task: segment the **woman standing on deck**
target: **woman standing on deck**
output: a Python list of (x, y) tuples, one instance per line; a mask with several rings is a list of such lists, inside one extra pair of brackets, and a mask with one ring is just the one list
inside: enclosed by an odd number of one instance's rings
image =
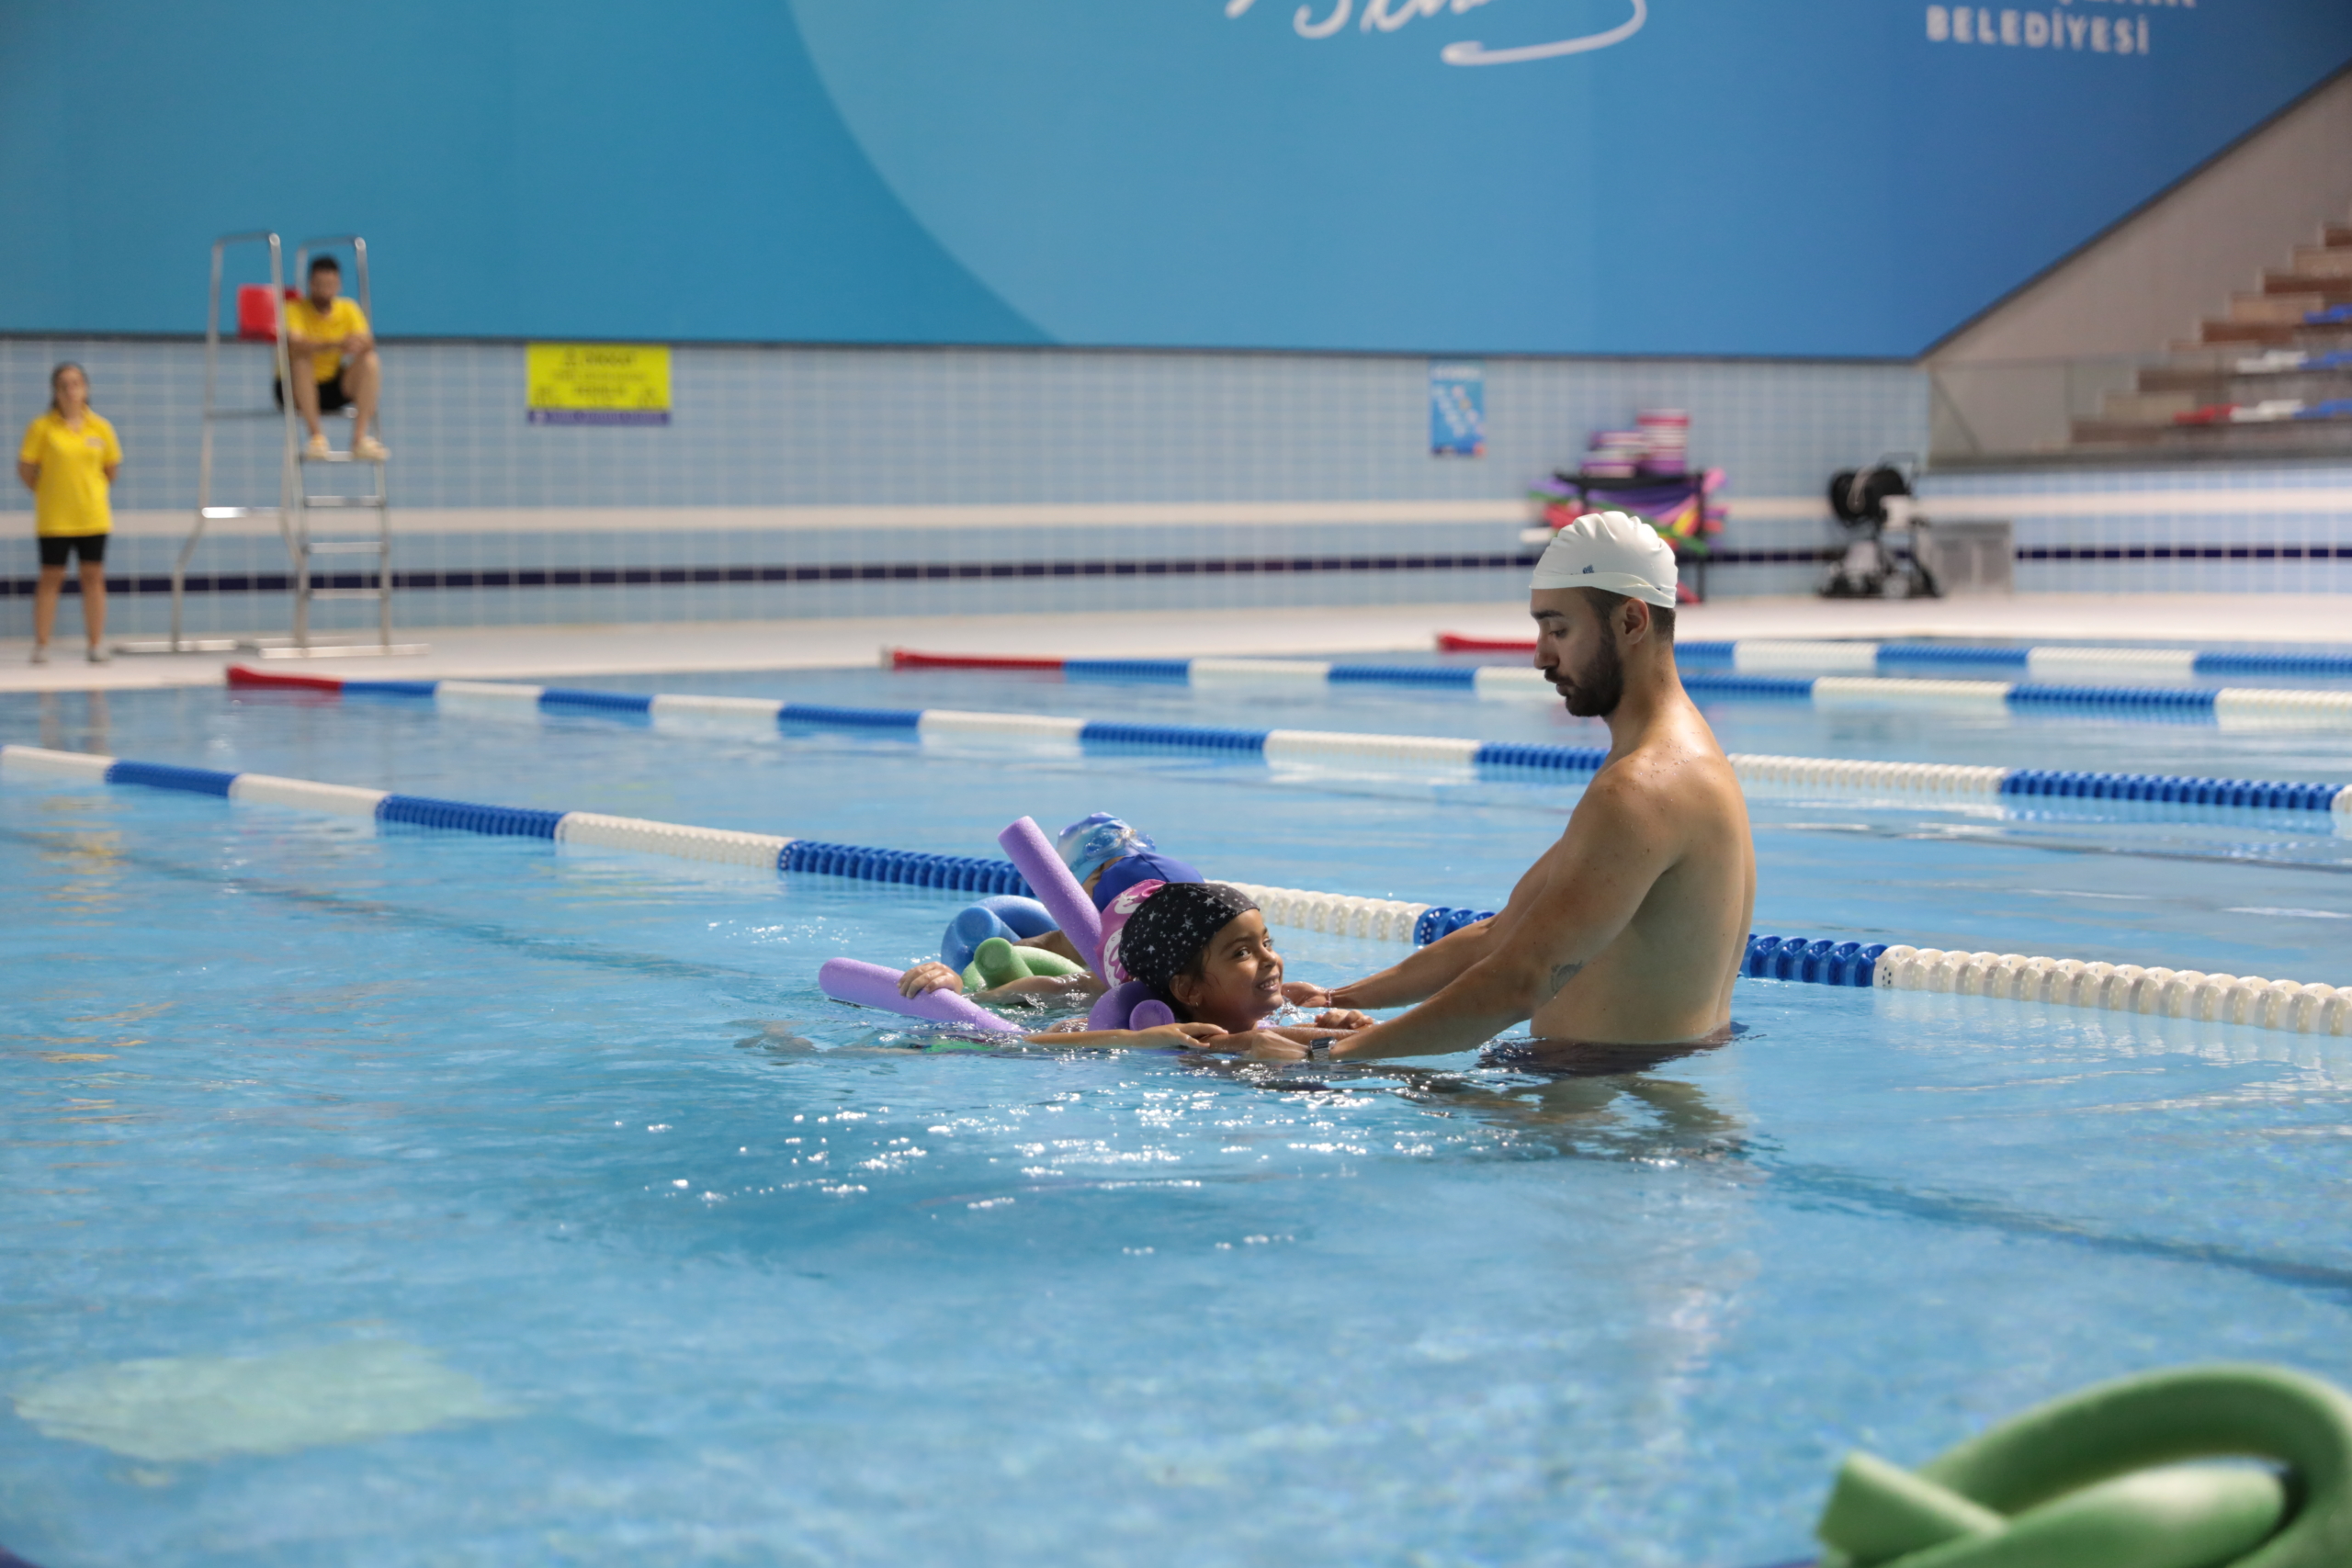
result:
[(78, 558), (89, 662), (105, 663), (108, 657), (103, 648), (106, 592), (103, 562), (111, 525), (109, 491), (123, 457), (116, 433), (109, 423), (88, 407), (88, 381), (81, 366), (66, 361), (51, 371), (51, 406), (28, 426), (17, 461), (17, 477), (35, 496), (35, 521), (40, 564), (35, 604), (34, 663), (45, 663), (69, 556)]

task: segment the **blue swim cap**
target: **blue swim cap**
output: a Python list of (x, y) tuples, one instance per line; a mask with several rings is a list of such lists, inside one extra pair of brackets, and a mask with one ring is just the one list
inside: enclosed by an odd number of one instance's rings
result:
[(1114, 816), (1098, 811), (1063, 829), (1057, 841), (1057, 852), (1081, 886), (1087, 878), (1109, 862), (1155, 847), (1151, 839)]

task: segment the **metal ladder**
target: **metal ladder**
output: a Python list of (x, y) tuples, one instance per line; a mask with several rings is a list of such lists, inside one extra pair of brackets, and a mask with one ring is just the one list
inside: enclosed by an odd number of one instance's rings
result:
[[(346, 451), (314, 459), (305, 455), (301, 423), (291, 393), (290, 364), (282, 328), (272, 336), (271, 348), (281, 406), (221, 408), (218, 398), (224, 255), (232, 245), (265, 244), (268, 252), (271, 299), (282, 321), (286, 275), (280, 237), (273, 231), (253, 231), (219, 237), (211, 248), (198, 500), (194, 525), (175, 559), (171, 577), (170, 636), (164, 642), (118, 642), (118, 653), (170, 654), (246, 650), (269, 658), (406, 655), (427, 652), (426, 645), (392, 643), (390, 513), (384, 464), (376, 464), (371, 495), (311, 494), (304, 471), (311, 462), (346, 464), (354, 460)], [(183, 634), (187, 565), (210, 523), (258, 516), (275, 517), (291, 567), (292, 635), (287, 637), (191, 638)], [(278, 499), (275, 505), (214, 504), (215, 431), (220, 423), (277, 418), (282, 426)], [(314, 643), (310, 637), (311, 604), (331, 599), (372, 599), (379, 604), (376, 643)], [(314, 558), (372, 555), (379, 561), (373, 587), (317, 587), (312, 581)], [(314, 538), (310, 520), (311, 510), (372, 509), (378, 523), (373, 538)], [(303, 275), (311, 247), (336, 243), (352, 244), (360, 308), (373, 320), (365, 239), (356, 234), (307, 240), (296, 254), (296, 275)]]
[[(300, 425), (293, 411), (290, 382), (285, 382), (290, 486), (280, 524), (293, 570), (291, 643), (254, 649), (266, 657), (282, 658), (382, 655), (425, 652), (422, 645), (395, 646), (392, 641), (391, 607), (393, 590), (387, 462), (370, 462), (373, 489), (367, 494), (313, 493), (307, 479), (311, 465), (351, 465), (359, 461), (347, 451), (311, 457), (300, 445)], [(372, 600), (379, 607), (378, 644), (312, 644), (309, 628), (311, 604), (331, 600)], [(295, 254), (294, 275), (305, 278), (311, 249), (343, 243), (352, 247), (359, 308), (374, 322), (367, 242), (358, 234), (320, 236), (303, 242)], [(314, 562), (320, 558), (373, 556), (377, 564), (374, 586), (321, 587), (314, 582)], [(375, 513), (374, 537), (314, 537), (311, 513), (354, 509)], [(355, 411), (353, 440), (367, 433), (358, 430)], [(281, 330), (279, 360), (286, 360)]]

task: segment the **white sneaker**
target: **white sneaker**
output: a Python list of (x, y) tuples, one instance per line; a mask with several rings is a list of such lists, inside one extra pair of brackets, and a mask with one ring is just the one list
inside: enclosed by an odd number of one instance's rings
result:
[(94, 646), (87, 650), (86, 661), (93, 664), (106, 664), (111, 662), (112, 653), (103, 647)]
[(327, 440), (322, 433), (309, 437), (304, 449), (305, 457), (316, 459), (327, 458), (331, 454)]
[(351, 450), (353, 457), (357, 460), (374, 462), (384, 462), (389, 457), (388, 448), (379, 441), (366, 435), (357, 435), (353, 441)]
[(50, 661), (48, 649), (45, 645), (36, 645), (30, 652), (29, 663), (36, 665), (44, 665)]

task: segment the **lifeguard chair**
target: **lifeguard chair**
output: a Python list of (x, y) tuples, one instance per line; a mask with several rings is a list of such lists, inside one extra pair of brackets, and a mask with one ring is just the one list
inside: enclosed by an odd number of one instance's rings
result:
[[(357, 492), (311, 491), (308, 477), (311, 465), (351, 465), (349, 450), (312, 457), (305, 452), (300, 422), (291, 396), (280, 396), (277, 406), (222, 406), (219, 391), (222, 345), (267, 346), (278, 387), (290, 385), (289, 361), (280, 327), (283, 299), (290, 299), (280, 237), (271, 231), (222, 235), (211, 246), (198, 498), (193, 526), (173, 566), (169, 636), (167, 641), (117, 644), (122, 654), (246, 650), (269, 659), (424, 654), (426, 645), (392, 642), (393, 595), (387, 463), (372, 462), (372, 489)], [(291, 631), (286, 637), (190, 638), (183, 635), (187, 566), (210, 523), (261, 516), (275, 517), (288, 556)], [(215, 503), (216, 432), (222, 423), (273, 419), (282, 426), (277, 503)], [(328, 600), (373, 600), (379, 606), (377, 640), (315, 642), (311, 632), (311, 605)], [(266, 246), (270, 282), (236, 287), (233, 337), (224, 340), (221, 330), (225, 261), (230, 249)], [(304, 276), (311, 250), (346, 243), (352, 250), (359, 305), (373, 321), (367, 243), (356, 234), (308, 239), (295, 253), (295, 276)], [(373, 532), (321, 537), (314, 532), (312, 513), (345, 510), (373, 513)], [(338, 582), (315, 566), (322, 558), (373, 558), (373, 583)]]

